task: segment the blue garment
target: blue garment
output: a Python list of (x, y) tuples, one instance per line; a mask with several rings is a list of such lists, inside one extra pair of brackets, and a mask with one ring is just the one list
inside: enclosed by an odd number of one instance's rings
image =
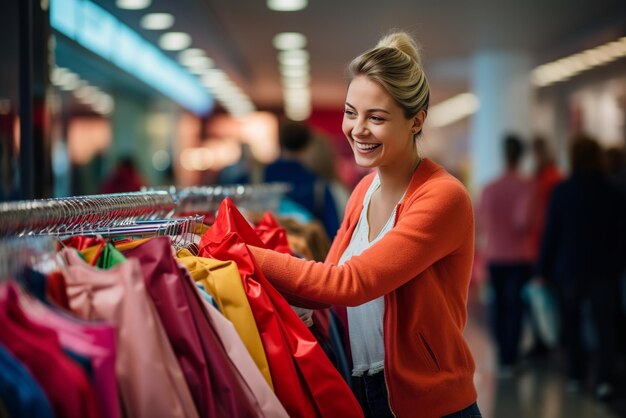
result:
[(346, 345), (342, 337), (342, 333), (341, 324), (338, 319), (335, 312), (330, 308), (329, 331), (329, 337), (331, 345), (335, 351), (336, 361), (335, 365), (346, 382), (352, 387), (351, 368), (349, 364), (345, 350)]
[(221, 313), (221, 311), (215, 299), (205, 290), (204, 286), (200, 283), (196, 283), (196, 287), (199, 289), (201, 296)]
[(50, 403), (42, 389), (25, 366), (6, 349), (4, 345), (0, 344), (0, 397), (10, 417), (27, 417), (50, 418), (54, 417)]
[(267, 166), (265, 170), (265, 182), (284, 182), (292, 185), (292, 190), (287, 193), (286, 196), (310, 211), (316, 218), (322, 222), (328, 236), (331, 240), (335, 235), (339, 226), (339, 218), (337, 212), (336, 205), (328, 184), (297, 161), (282, 158)]

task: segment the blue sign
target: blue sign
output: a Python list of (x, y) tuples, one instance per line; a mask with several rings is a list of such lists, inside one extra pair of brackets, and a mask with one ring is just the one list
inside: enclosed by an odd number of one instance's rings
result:
[(214, 103), (213, 98), (199, 80), (156, 47), (104, 9), (89, 0), (51, 0), (50, 19), (54, 29), (149, 85), (189, 110), (200, 115), (206, 115), (212, 110)]

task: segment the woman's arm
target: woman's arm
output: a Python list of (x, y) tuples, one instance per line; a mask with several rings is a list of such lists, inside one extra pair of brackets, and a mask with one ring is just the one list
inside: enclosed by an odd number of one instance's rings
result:
[(340, 267), (333, 264), (307, 261), (269, 250), (253, 247), (249, 247), (262, 271), (275, 287), (289, 299), (337, 305), (356, 306), (390, 292), (412, 279), (439, 260), (457, 250), (465, 241), (473, 222), (471, 202), (465, 190), (458, 182), (450, 180), (433, 181), (408, 208), (404, 208), (396, 226), (379, 241), (359, 256), (354, 257)]

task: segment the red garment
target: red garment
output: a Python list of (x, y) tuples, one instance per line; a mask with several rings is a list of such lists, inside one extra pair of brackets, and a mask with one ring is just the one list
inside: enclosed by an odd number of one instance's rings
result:
[[(274, 217), (267, 211), (257, 226), (255, 227), (255, 231), (267, 248), (276, 251), (291, 255), (293, 255), (288, 242), (286, 230), (278, 224)], [(325, 340), (329, 340), (330, 324), (330, 313), (325, 309), (318, 309), (313, 312), (313, 321), (321, 337)]]
[(87, 417), (98, 418), (102, 417), (99, 404), (94, 391), (89, 382), (83, 370), (63, 353), (57, 334), (54, 330), (31, 321), (24, 313), (19, 305), (18, 298), (15, 285), (7, 282), (0, 287), (0, 342), (5, 345), (11, 353), (26, 365), (46, 394), (51, 403), (56, 416), (67, 418), (83, 418)]
[(52, 302), (56, 305), (65, 309), (68, 311), (71, 311), (65, 285), (65, 280), (61, 272), (53, 272), (47, 276), (46, 281), (46, 296), (48, 301)]
[(265, 350), (273, 379), (275, 392), (291, 417), (363, 417), (361, 409), (348, 386), (330, 362), (316, 340), (278, 292), (271, 285), (264, 276), (252, 258), (246, 243), (257, 246), (264, 247), (262, 242), (228, 197), (220, 207), (215, 225), (205, 233), (200, 242), (200, 256), (232, 260), (236, 262), (244, 283), (244, 287), (258, 327)]
[(255, 231), (267, 248), (287, 254), (293, 255), (288, 243), (286, 230), (279, 225), (271, 214), (267, 211), (255, 229)]
[(146, 288), (153, 301), (189, 387), (200, 417), (261, 417), (260, 407), (252, 405), (254, 398), (240, 375), (236, 372), (215, 331), (210, 325), (194, 285), (190, 278), (182, 274), (176, 261), (173, 257), (170, 243), (168, 237), (157, 237), (123, 253), (129, 258), (137, 258), (140, 263)]
[(68, 247), (74, 248), (78, 250), (82, 250), (96, 245), (100, 245), (104, 246), (105, 242), (103, 238), (99, 237), (91, 236), (80, 235), (78, 236), (69, 237), (62, 242), (63, 246)]

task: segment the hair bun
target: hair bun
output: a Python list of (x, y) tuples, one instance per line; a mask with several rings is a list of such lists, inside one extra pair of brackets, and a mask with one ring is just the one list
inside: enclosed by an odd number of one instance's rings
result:
[(384, 47), (397, 49), (403, 52), (419, 63), (421, 63), (421, 59), (419, 50), (413, 38), (407, 32), (391, 32), (380, 39), (376, 47), (380, 48)]

